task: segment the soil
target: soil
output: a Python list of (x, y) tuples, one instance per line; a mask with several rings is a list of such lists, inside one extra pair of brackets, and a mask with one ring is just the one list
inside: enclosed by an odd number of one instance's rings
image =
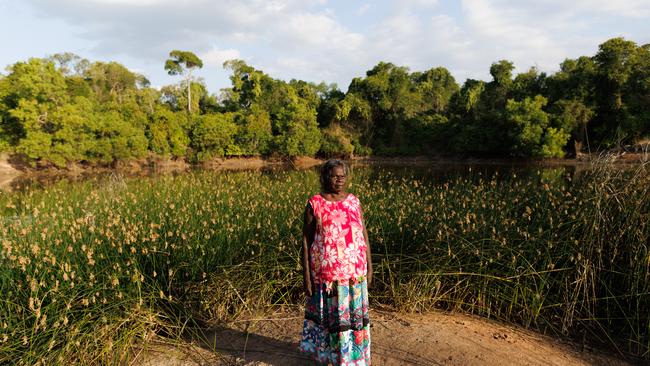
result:
[[(465, 314), (438, 312), (417, 315), (371, 310), (371, 348), (373, 365), (601, 365), (624, 366), (631, 365), (613, 353), (606, 354), (589, 348), (568, 343), (521, 328)], [(204, 338), (177, 344), (161, 341), (152, 341), (140, 350), (132, 365), (152, 366), (237, 365), (301, 365), (310, 364), (309, 359), (298, 351), (302, 321), (301, 312), (297, 310), (292, 313), (282, 312), (233, 321), (214, 329), (206, 330)]]
[(8, 186), (13, 180), (15, 178), (21, 174), (21, 172), (14, 168), (8, 161), (8, 156), (5, 154), (0, 154), (0, 191), (4, 187)]

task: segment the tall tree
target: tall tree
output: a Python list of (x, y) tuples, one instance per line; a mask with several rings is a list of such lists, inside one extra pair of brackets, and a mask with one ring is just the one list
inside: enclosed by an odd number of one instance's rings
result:
[(596, 78), (597, 82), (596, 94), (599, 105), (599, 113), (593, 126), (595, 134), (606, 147), (621, 143), (629, 137), (630, 128), (629, 124), (630, 120), (628, 106), (625, 102), (628, 83), (634, 67), (637, 63), (637, 47), (635, 43), (621, 38), (613, 38), (600, 45), (598, 53), (594, 57), (597, 70)]
[(170, 58), (165, 61), (165, 69), (169, 75), (183, 75), (187, 84), (188, 104), (188, 113), (191, 113), (191, 87), (192, 71), (197, 68), (202, 68), (203, 64), (202, 60), (192, 52), (186, 51), (174, 50), (170, 52)]

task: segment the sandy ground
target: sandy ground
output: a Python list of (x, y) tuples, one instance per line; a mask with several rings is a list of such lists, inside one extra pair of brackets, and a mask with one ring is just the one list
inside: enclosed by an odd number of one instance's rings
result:
[[(590, 349), (582, 350), (575, 346), (523, 329), (468, 315), (437, 312), (420, 315), (403, 315), (390, 312), (371, 311), (371, 321), (372, 359), (373, 365), (585, 365), (630, 365), (613, 354), (598, 353)], [(162, 342), (153, 342), (140, 352), (132, 364), (146, 366), (235, 365), (305, 365), (311, 362), (297, 351), (303, 317), (294, 314), (278, 313), (259, 318), (243, 319), (226, 324), (222, 328), (206, 331), (206, 339), (189, 342), (180, 346)]]
[(13, 180), (15, 178), (21, 174), (21, 172), (14, 168), (12, 165), (8, 163), (8, 158), (6, 154), (0, 152), (0, 189), (9, 185)]

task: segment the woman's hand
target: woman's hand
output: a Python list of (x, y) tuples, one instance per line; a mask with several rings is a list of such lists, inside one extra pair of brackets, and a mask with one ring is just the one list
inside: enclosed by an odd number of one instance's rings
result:
[(367, 274), (367, 288), (371, 288), (372, 282), (373, 272), (372, 274), (372, 269), (370, 269)]
[(312, 297), (313, 293), (313, 287), (311, 281), (309, 280), (310, 281), (305, 281), (304, 286), (304, 290), (307, 297)]

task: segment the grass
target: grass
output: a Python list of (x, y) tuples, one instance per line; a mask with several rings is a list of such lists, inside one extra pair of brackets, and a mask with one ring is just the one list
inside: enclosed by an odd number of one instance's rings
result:
[[(308, 197), (319, 190), (316, 170), (260, 172), (222, 172), (199, 171), (186, 175), (128, 179), (116, 175), (74, 184), (63, 181), (41, 188), (28, 188), (15, 193), (0, 195), (0, 211), (4, 219), (0, 231), (0, 291), (0, 364), (93, 363), (114, 364), (123, 362), (129, 347), (155, 333), (174, 338), (198, 325), (210, 324), (276, 305), (294, 305), (302, 303), (299, 261), (301, 214)], [(363, 167), (354, 168), (350, 190), (362, 199), (374, 255), (375, 279), (370, 300), (404, 311), (424, 311), (436, 308), (456, 309), (527, 326), (542, 332), (604, 342), (624, 353), (650, 360), (650, 258), (648, 247), (650, 228), (650, 166), (644, 163), (630, 170), (618, 169), (604, 160), (577, 177), (560, 168), (510, 174), (475, 171), (435, 178), (430, 172)]]

